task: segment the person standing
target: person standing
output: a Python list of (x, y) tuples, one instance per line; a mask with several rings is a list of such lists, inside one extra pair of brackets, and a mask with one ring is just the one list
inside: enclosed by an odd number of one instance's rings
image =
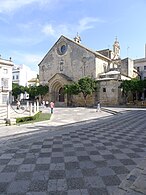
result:
[(54, 104), (54, 102), (52, 101), (50, 102), (51, 114), (53, 114)]
[(101, 106), (99, 100), (97, 103), (97, 107), (96, 112), (100, 112), (101, 110)]
[(21, 101), (17, 100), (17, 109), (20, 109), (20, 102)]

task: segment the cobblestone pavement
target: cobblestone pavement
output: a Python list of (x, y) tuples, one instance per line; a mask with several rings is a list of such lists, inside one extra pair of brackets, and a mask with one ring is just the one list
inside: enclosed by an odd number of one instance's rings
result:
[(52, 126), (45, 123), (34, 126), (27, 126), (26, 128), (30, 130), (35, 127), (36, 131), (31, 134), (26, 131), (20, 136), (11, 136), (6, 143), (1, 144), (0, 157), (0, 194), (5, 195), (87, 195), (142, 195), (146, 194), (146, 165), (145, 161), (146, 153), (146, 110), (133, 110), (124, 113), (101, 118), (100, 120), (94, 119), (87, 121), (59, 126)]

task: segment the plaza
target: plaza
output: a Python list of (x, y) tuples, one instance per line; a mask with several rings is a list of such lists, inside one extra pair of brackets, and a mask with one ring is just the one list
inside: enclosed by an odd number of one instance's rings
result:
[[(1, 126), (0, 145), (0, 194), (17, 195), (91, 195), (142, 195), (146, 194), (146, 131), (146, 124), (145, 120), (146, 114), (146, 109), (114, 108), (104, 108), (101, 112), (96, 112), (96, 108), (73, 107), (75, 108), (55, 108), (54, 113), (50, 121), (17, 126)], [(44, 112), (49, 112), (49, 109), (45, 109)], [(109, 111), (105, 112), (104, 109)]]

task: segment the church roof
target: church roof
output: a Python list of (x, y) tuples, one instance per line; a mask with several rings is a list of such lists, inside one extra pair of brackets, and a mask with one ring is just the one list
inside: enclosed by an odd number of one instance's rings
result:
[(51, 50), (54, 46), (55, 45), (56, 45), (58, 41), (62, 38), (63, 38), (69, 41), (74, 43), (75, 44), (92, 53), (97, 57), (99, 57), (103, 58), (108, 61), (111, 61), (110, 58), (107, 57), (103, 55), (97, 51), (94, 51), (84, 46), (80, 43), (77, 42), (73, 40), (68, 38), (68, 37), (63, 36), (65, 35), (61, 35), (60, 37), (48, 52), (41, 61), (38, 65), (39, 66), (47, 55)]
[(80, 43), (77, 43), (77, 42), (73, 40), (68, 38), (69, 37), (65, 37), (63, 34), (59, 39), (62, 37), (63, 37), (68, 40), (74, 43), (83, 48), (96, 55), (97, 56), (104, 58), (107, 60), (109, 60), (111, 59), (101, 54), (97, 51), (93, 51), (93, 50), (88, 48), (84, 46)]

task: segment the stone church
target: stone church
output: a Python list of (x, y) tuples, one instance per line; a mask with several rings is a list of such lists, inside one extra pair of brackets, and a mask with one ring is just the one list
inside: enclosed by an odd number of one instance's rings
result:
[[(87, 98), (87, 105), (90, 106), (96, 105), (97, 101), (100, 101), (102, 105), (117, 105), (122, 103), (121, 90), (119, 86), (122, 80), (126, 79), (130, 79), (138, 76), (137, 70), (133, 68), (133, 60), (126, 58), (122, 60), (120, 57), (120, 46), (117, 37), (113, 45), (113, 50), (106, 49), (98, 51), (93, 51), (86, 47), (81, 44), (81, 39), (78, 35), (72, 40), (62, 35), (44, 57), (39, 64), (39, 77), (41, 85), (48, 85), (49, 89), (49, 93), (44, 99), (50, 102), (51, 100), (55, 102), (56, 105), (61, 106), (65, 106), (69, 105), (70, 97), (64, 94), (64, 85), (73, 83), (84, 77), (90, 77), (98, 81), (99, 85), (97, 92)], [(80, 95), (76, 96), (73, 96), (73, 100), (72, 104), (75, 106), (83, 106), (84, 104), (83, 97)]]

